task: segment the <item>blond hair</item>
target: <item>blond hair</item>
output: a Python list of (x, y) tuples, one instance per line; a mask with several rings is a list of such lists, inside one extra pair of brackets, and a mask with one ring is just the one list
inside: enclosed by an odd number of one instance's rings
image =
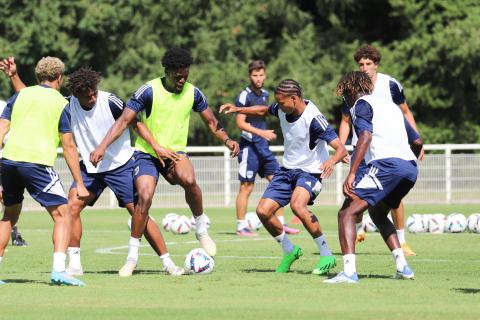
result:
[(65, 69), (65, 65), (59, 58), (47, 56), (40, 59), (35, 68), (35, 74), (38, 82), (48, 81), (52, 81), (56, 80), (59, 76), (64, 74)]

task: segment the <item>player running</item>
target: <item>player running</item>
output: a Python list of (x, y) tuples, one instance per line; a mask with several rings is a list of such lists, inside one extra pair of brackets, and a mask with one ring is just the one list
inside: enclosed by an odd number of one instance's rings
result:
[[(267, 230), (279, 243), (284, 253), (283, 259), (275, 272), (284, 273), (288, 272), (293, 262), (300, 258), (302, 251), (300, 247), (293, 245), (286, 234), (280, 221), (274, 214), (277, 210), (289, 204), (293, 212), (301, 221), (314, 240), (320, 252), (320, 259), (312, 273), (317, 274), (325, 274), (336, 265), (335, 258), (330, 250), (317, 218), (312, 212), (308, 210), (307, 205), (311, 205), (322, 189), (322, 180), (330, 175), (333, 171), (335, 164), (339, 162), (347, 155), (347, 151), (326, 119), (312, 101), (304, 100), (301, 87), (295, 80), (287, 79), (281, 82), (275, 90), (275, 103), (270, 106), (237, 107), (231, 104), (222, 105), (219, 111), (227, 113), (237, 113), (249, 115), (264, 116), (268, 113), (279, 118), (284, 139), (285, 150), (283, 157), (283, 167), (276, 171), (272, 180), (263, 195), (257, 207), (257, 214)], [(335, 148), (335, 154), (330, 158), (327, 145)]]
[[(328, 283), (358, 283), (355, 258), (355, 242), (356, 236), (355, 219), (362, 215), (367, 208), (372, 219), (378, 228), (385, 242), (389, 248), (396, 264), (397, 278), (408, 279), (414, 279), (414, 274), (408, 265), (398, 239), (396, 231), (392, 223), (387, 216), (391, 208), (398, 208), (401, 201), (415, 184), (418, 172), (416, 162), (416, 157), (410, 148), (409, 140), (416, 140), (412, 145), (416, 154), (420, 154), (423, 145), (416, 132), (405, 119), (402, 113), (396, 104), (378, 95), (372, 94), (374, 86), (369, 76), (363, 72), (358, 71), (349, 73), (343, 77), (337, 86), (336, 94), (343, 97), (350, 109), (350, 114), (358, 139), (349, 173), (344, 183), (343, 190), (346, 198), (338, 215), (340, 245), (343, 254), (344, 268), (336, 277), (324, 281)], [(367, 167), (360, 181), (355, 183), (357, 170), (364, 159)]]
[[(370, 45), (366, 45), (359, 48), (354, 54), (354, 58), (358, 65), (360, 71), (367, 73), (371, 79), (374, 85), (373, 95), (378, 95), (398, 105), (410, 125), (418, 132), (414, 118), (407, 103), (402, 86), (397, 80), (388, 75), (376, 72), (381, 59), (381, 54), (376, 48)], [(405, 239), (405, 216), (403, 203), (401, 202), (398, 208), (392, 210), (392, 216), (399, 240), (405, 255), (410, 256), (416, 255), (414, 251), (410, 248)], [(349, 108), (345, 107), (342, 110), (342, 119), (339, 129), (339, 136), (341, 141), (345, 144), (350, 131), (350, 117)], [(362, 226), (362, 216), (360, 215), (357, 222), (357, 241), (361, 242), (365, 239), (366, 231)], [(362, 173), (366, 167), (366, 163), (361, 163), (358, 174), (357, 179), (361, 179)], [(355, 147), (358, 138), (353, 130), (352, 135), (352, 145)], [(423, 161), (423, 148), (419, 159)]]
[(57, 147), (60, 140), (62, 145), (65, 158), (77, 186), (77, 197), (81, 199), (88, 197), (88, 192), (84, 186), (79, 166), (79, 160), (73, 135), (65, 129), (64, 122), (61, 116), (64, 109), (68, 102), (58, 91), (63, 81), (64, 65), (60, 59), (52, 57), (47, 57), (42, 59), (36, 64), (35, 72), (39, 85), (24, 88), (10, 98), (0, 120), (0, 141), (4, 140), (5, 134), (10, 133), (9, 139), (3, 151), (1, 174), (3, 181), (3, 196), (5, 207), (5, 211), (0, 222), (0, 261), (2, 260), (4, 252), (9, 240), (11, 228), (17, 223), (22, 208), (23, 196), (25, 187), (35, 200), (45, 207), (54, 220), (53, 241), (54, 245), (53, 264), (51, 275), (52, 284), (64, 285), (85, 286), (83, 282), (66, 273), (66, 251), (70, 239), (71, 227), (71, 220), (66, 197), (58, 175), (53, 168), (54, 162), (57, 156)]
[[(253, 236), (257, 235), (249, 227), (245, 218), (249, 197), (255, 186), (255, 180), (257, 173), (263, 178), (265, 177), (268, 181), (272, 180), (274, 172), (280, 167), (273, 153), (269, 150), (269, 142), (277, 137), (273, 130), (268, 130), (265, 117), (253, 116), (247, 116), (243, 114), (237, 114), (236, 119), (237, 127), (242, 130), (240, 145), (240, 152), (238, 157), (239, 165), (239, 172), (240, 188), (236, 199), (237, 235), (244, 236)], [(268, 106), (269, 94), (263, 87), (266, 76), (266, 67), (264, 61), (260, 60), (254, 60), (248, 66), (250, 85), (243, 90), (238, 97), (235, 103), (236, 107), (248, 107), (258, 105), (263, 105)], [(297, 234), (300, 230), (288, 227), (285, 223), (283, 209), (279, 209), (275, 214), (279, 219), (283, 226), (287, 234)]]
[[(105, 156), (105, 151), (138, 116), (152, 134), (149, 139), (137, 139), (135, 143), (135, 167), (134, 172), (139, 200), (132, 218), (132, 227), (129, 251), (135, 250), (143, 231), (160, 172), (170, 184), (179, 184), (185, 191), (185, 198), (196, 220), (196, 237), (207, 253), (213, 257), (216, 253), (216, 245), (210, 237), (207, 230), (207, 221), (203, 212), (202, 192), (196, 181), (193, 167), (185, 152), (187, 143), (190, 113), (192, 109), (197, 112), (215, 137), (223, 142), (232, 152), (232, 156), (238, 155), (239, 149), (238, 143), (230, 139), (225, 131), (215, 117), (202, 92), (188, 81), (189, 67), (194, 62), (189, 52), (179, 48), (172, 48), (167, 51), (162, 59), (162, 64), (165, 69), (165, 76), (154, 79), (139, 88), (128, 102), (121, 116), (116, 121), (100, 144), (90, 155), (90, 160), (94, 166), (100, 165), (102, 160)], [(180, 159), (176, 162), (165, 157), (169, 150), (177, 153)], [(134, 268), (135, 262), (127, 260), (125, 267)]]

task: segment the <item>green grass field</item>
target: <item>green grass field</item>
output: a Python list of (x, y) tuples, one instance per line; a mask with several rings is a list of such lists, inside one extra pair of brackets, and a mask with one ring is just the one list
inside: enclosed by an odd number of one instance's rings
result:
[[(30, 246), (21, 248), (9, 246), (0, 268), (0, 278), (9, 284), (0, 287), (0, 319), (245, 319), (439, 319), (480, 319), (480, 235), (467, 233), (435, 235), (427, 234), (415, 235), (407, 234), (407, 240), (419, 256), (407, 259), (417, 275), (414, 281), (393, 280), (395, 268), (391, 256), (378, 233), (368, 234), (366, 242), (357, 246), (357, 269), (361, 279), (358, 285), (329, 285), (322, 282), (326, 277), (310, 275), (311, 270), (318, 259), (316, 246), (303, 228), (299, 235), (290, 238), (304, 249), (304, 256), (294, 264), (289, 274), (277, 274), (273, 273), (281, 254), (280, 248), (263, 229), (257, 238), (250, 239), (240, 238), (234, 234), (234, 209), (207, 209), (212, 222), (211, 235), (217, 242), (218, 252), (215, 271), (211, 275), (172, 277), (161, 272), (161, 262), (150, 247), (142, 247), (140, 261), (136, 274), (129, 278), (120, 278), (117, 274), (125, 259), (129, 235), (126, 210), (109, 211), (91, 210), (83, 213), (84, 231), (82, 246), (82, 258), (87, 288), (49, 286), (52, 254), (51, 235), (52, 223), (46, 213), (22, 213), (19, 226)], [(335, 271), (339, 271), (342, 264), (336, 229), (336, 207), (317, 207), (313, 208), (319, 218), (339, 264)], [(166, 233), (169, 250), (177, 264), (183, 264), (184, 254), (198, 246), (193, 233), (183, 236)], [(480, 211), (478, 206), (408, 206), (408, 213), (460, 212), (467, 214)], [(150, 213), (160, 221), (168, 210), (154, 210)], [(188, 209), (174, 211), (187, 215)], [(292, 216), (287, 211), (287, 220)]]

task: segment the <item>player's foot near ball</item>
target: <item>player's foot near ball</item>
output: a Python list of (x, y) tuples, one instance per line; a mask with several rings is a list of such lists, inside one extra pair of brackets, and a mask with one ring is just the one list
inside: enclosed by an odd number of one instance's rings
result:
[(359, 242), (363, 242), (365, 240), (366, 236), (366, 232), (363, 230), (359, 231), (357, 231), (357, 235), (356, 240), (357, 244)]
[(287, 273), (290, 269), (291, 265), (302, 256), (303, 253), (301, 248), (296, 245), (295, 244), (293, 250), (289, 253), (284, 255), (279, 265), (275, 271), (275, 272), (280, 273)]
[(411, 249), (407, 243), (403, 243), (401, 246), (403, 252), (405, 256), (416, 256), (416, 253)]
[(414, 273), (408, 265), (405, 265), (402, 271), (398, 271), (398, 269), (395, 277), (398, 279), (405, 279), (414, 280)]
[(321, 256), (320, 259), (315, 268), (312, 272), (312, 274), (318, 275), (322, 275), (327, 273), (336, 266), (336, 261), (335, 257), (333, 255), (329, 256)]
[(242, 228), (244, 229), (237, 230), (236, 233), (239, 236), (250, 237), (259, 235), (257, 233), (253, 232), (250, 229), (246, 228)]
[(338, 275), (334, 277), (323, 281), (325, 283), (337, 284), (338, 283), (350, 283), (355, 284), (359, 282), (358, 276), (356, 272), (349, 276), (342, 271)]
[(83, 268), (80, 266), (79, 268), (69, 267), (66, 270), (66, 271), (69, 275), (76, 276), (82, 276), (84, 275)]
[(175, 276), (180, 276), (185, 274), (185, 272), (184, 268), (179, 267), (174, 264), (172, 264), (163, 269), (166, 272), (170, 275)]
[(213, 258), (216, 254), (216, 245), (207, 232), (203, 232), (205, 233), (196, 233), (195, 235), (197, 239), (202, 247), (207, 253), (209, 255)]
[(127, 260), (123, 267), (118, 272), (120, 277), (128, 277), (132, 276), (133, 273), (136, 268), (137, 262), (133, 260), (129, 259), (127, 259)]
[(58, 272), (52, 271), (51, 274), (51, 283), (55, 285), (60, 285), (75, 286), (84, 287), (86, 284), (82, 281), (73, 277), (65, 272)]
[(286, 225), (283, 225), (285, 233), (288, 234), (297, 234), (301, 231), (298, 229), (292, 228), (285, 224)]

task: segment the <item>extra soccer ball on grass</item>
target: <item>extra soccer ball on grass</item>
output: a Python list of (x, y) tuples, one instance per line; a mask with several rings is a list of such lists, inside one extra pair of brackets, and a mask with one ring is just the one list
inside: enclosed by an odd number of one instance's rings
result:
[(198, 248), (189, 252), (186, 256), (184, 264), (184, 267), (187, 272), (191, 274), (206, 274), (211, 273), (214, 269), (215, 264), (213, 258), (206, 253), (204, 249)]
[(256, 213), (257, 212), (247, 212), (245, 218), (246, 220), (249, 228), (250, 230), (255, 231), (259, 230), (262, 226), (262, 224)]

